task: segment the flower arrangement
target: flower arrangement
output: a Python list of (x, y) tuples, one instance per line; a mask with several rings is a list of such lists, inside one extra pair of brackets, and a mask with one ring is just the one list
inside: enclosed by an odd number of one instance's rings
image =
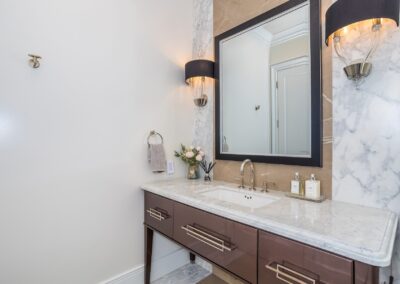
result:
[(203, 161), (205, 154), (202, 150), (201, 147), (192, 147), (194, 146), (187, 147), (182, 144), (181, 145), (181, 152), (175, 151), (175, 157), (182, 158), (180, 159), (191, 166), (197, 166)]

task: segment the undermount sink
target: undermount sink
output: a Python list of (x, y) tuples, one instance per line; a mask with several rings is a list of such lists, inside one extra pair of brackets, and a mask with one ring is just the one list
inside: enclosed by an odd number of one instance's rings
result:
[(225, 187), (220, 186), (208, 191), (201, 193), (201, 195), (206, 197), (218, 199), (218, 200), (231, 203), (242, 206), (247, 207), (254, 209), (260, 208), (279, 200), (279, 198), (271, 196), (264, 194), (255, 193), (250, 191), (236, 189), (232, 189)]

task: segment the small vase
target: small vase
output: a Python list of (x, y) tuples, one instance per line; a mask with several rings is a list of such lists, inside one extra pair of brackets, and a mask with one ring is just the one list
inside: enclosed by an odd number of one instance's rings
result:
[(211, 182), (211, 177), (209, 173), (205, 173), (204, 180), (206, 182)]
[(199, 172), (199, 166), (197, 165), (189, 165), (188, 167), (187, 178), (191, 180), (198, 179), (200, 177)]

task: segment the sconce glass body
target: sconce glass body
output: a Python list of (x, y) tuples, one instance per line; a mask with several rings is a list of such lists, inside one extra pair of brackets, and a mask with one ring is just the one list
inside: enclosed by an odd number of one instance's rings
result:
[[(382, 26), (390, 22), (399, 25), (399, 0), (338, 0), (329, 8), (326, 14), (326, 36), (325, 41), (327, 46), (332, 43), (335, 51), (341, 61), (345, 64), (344, 71), (349, 79), (357, 81), (369, 75), (372, 69), (372, 65), (369, 61), (379, 45)], [(349, 29), (364, 28), (366, 27), (370, 29), (371, 40), (364, 57), (354, 61), (344, 55), (342, 47), (343, 38), (347, 36)]]
[(185, 80), (188, 85), (195, 86), (194, 82), (196, 78), (201, 78), (201, 85), (200, 96), (195, 98), (194, 102), (196, 106), (201, 107), (207, 105), (208, 99), (207, 95), (204, 92), (205, 85), (205, 81), (206, 77), (214, 79), (215, 78), (214, 73), (214, 62), (207, 60), (195, 60), (188, 62), (185, 66)]

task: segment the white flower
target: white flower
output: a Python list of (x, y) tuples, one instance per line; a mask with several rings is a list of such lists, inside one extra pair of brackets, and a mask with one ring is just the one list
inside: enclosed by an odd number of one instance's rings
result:
[(206, 154), (202, 151), (200, 151), (199, 154), (204, 157), (205, 155)]
[(188, 158), (193, 158), (194, 157), (194, 153), (191, 151), (188, 152), (184, 155)]
[(196, 160), (200, 162), (201, 160), (202, 162), (203, 158), (200, 154), (196, 156)]
[(192, 146), (188, 147), (192, 150), (194, 149), (194, 146)]
[(198, 146), (196, 149), (197, 151), (201, 151), (201, 147)]

